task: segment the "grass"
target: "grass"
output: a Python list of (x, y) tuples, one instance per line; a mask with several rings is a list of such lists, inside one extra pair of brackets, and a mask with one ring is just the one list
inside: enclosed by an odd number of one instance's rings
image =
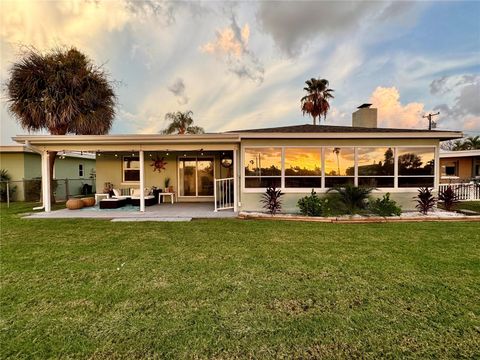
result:
[(479, 223), (334, 224), (228, 220), (205, 220), (188, 223), (115, 223), (99, 220), (24, 220), (18, 215), (31, 208), (30, 204), (14, 204), (8, 211), (1, 207), (1, 291), (0, 358), (265, 358), (474, 358), (480, 356), (480, 240)]
[(456, 206), (457, 209), (462, 209), (474, 211), (478, 213), (480, 213), (480, 201), (461, 201), (463, 202), (459, 202)]

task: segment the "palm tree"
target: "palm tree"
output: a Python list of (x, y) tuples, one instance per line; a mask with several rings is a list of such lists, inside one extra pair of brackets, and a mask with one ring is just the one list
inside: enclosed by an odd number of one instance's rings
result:
[[(44, 53), (32, 48), (27, 49), (20, 60), (13, 64), (9, 72), (9, 78), (6, 84), (6, 94), (9, 112), (17, 119), (21, 127), (29, 131), (47, 130), (52, 135), (78, 134), (87, 135), (107, 134), (111, 127), (115, 113), (114, 107), (116, 98), (112, 84), (104, 70), (96, 65), (84, 54), (73, 48), (56, 48)], [(53, 191), (53, 168), (57, 152), (51, 151), (49, 155), (50, 181)], [(51, 190), (53, 203), (55, 201)]]
[(465, 149), (468, 150), (473, 150), (480, 149), (480, 136), (477, 136), (473, 137), (468, 137), (463, 143)]
[(165, 120), (170, 122), (166, 129), (160, 132), (163, 134), (199, 134), (203, 134), (205, 130), (201, 127), (192, 125), (194, 121), (192, 117), (193, 113), (192, 111), (188, 111), (184, 112), (177, 111), (165, 114)]
[(301, 108), (304, 116), (307, 112), (313, 119), (313, 124), (316, 125), (316, 118), (323, 116), (325, 121), (328, 112), (330, 108), (329, 99), (335, 98), (331, 93), (335, 90), (328, 88), (330, 82), (325, 79), (318, 79), (312, 78), (304, 83), (308, 84), (304, 89), (308, 94), (301, 99)]
[(337, 163), (338, 172), (337, 175), (340, 175), (340, 167), (339, 158), (339, 154), (341, 150), (339, 147), (335, 147), (333, 150), (333, 153), (336, 155)]

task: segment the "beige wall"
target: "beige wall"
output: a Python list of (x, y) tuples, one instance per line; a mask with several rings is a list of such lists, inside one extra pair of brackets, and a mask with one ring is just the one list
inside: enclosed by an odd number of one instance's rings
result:
[[(154, 167), (152, 166), (153, 160), (157, 157), (157, 153), (144, 152), (145, 162), (144, 166), (145, 172), (145, 187), (150, 188), (153, 186), (164, 189), (165, 178), (170, 178), (170, 186), (174, 186), (174, 191), (178, 193), (178, 158), (182, 156), (184, 152), (170, 152), (168, 156), (164, 153), (158, 153), (159, 158), (165, 157), (166, 164), (165, 169), (160, 172), (154, 171)], [(131, 156), (131, 154), (123, 153), (125, 154), (118, 153), (116, 158), (114, 153), (102, 153), (100, 157), (97, 156), (97, 175), (96, 180), (97, 192), (102, 192), (104, 187), (104, 182), (109, 182), (113, 183), (114, 187), (120, 189), (135, 188), (139, 188), (139, 182), (123, 182), (122, 155)], [(221, 152), (205, 155), (205, 157), (214, 157), (215, 165), (215, 178), (226, 177), (226, 171), (220, 169), (220, 162)], [(179, 198), (179, 201), (187, 202), (188, 201), (213, 201), (213, 197), (197, 198), (186, 197), (184, 198)], [(187, 153), (187, 156), (195, 156), (195, 154)]]
[(459, 157), (455, 158), (440, 158), (440, 167), (448, 163), (453, 161), (458, 162), (458, 173), (457, 175), (458, 179), (446, 178), (440, 178), (440, 183), (446, 183), (464, 180), (472, 178), (473, 173), (473, 157)]

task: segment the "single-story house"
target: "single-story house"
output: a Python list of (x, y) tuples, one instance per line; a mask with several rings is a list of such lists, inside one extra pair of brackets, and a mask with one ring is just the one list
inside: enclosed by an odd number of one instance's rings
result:
[(460, 151), (440, 151), (440, 183), (461, 183), (468, 182), (474, 179), (480, 179), (480, 150), (464, 150)]
[[(11, 179), (10, 187), (15, 187), (12, 200), (20, 201), (31, 200), (29, 193), (37, 193), (37, 201), (40, 192), (29, 188), (37, 186), (35, 182), (40, 186), (38, 179), (42, 177), (41, 162), (42, 162), (41, 155), (25, 145), (17, 146), (0, 146), (0, 169), (6, 169)], [(72, 183), (72, 189), (75, 182), (79, 188), (81, 181), (87, 179), (95, 178), (96, 164), (95, 155), (93, 154), (71, 152), (58, 154), (54, 166), (54, 179), (70, 179)], [(64, 186), (58, 186), (58, 192), (65, 191)]]
[[(352, 126), (298, 125), (194, 135), (168, 135), (152, 134), (84, 136), (18, 135), (13, 140), (42, 154), (43, 164), (43, 178), (48, 179), (48, 151), (87, 151), (96, 153), (96, 185), (99, 192), (107, 184), (112, 184), (114, 188), (131, 188), (144, 189), (153, 187), (164, 188), (165, 178), (169, 178), (179, 202), (210, 202), (220, 208), (230, 208), (236, 211), (257, 211), (262, 209), (260, 199), (267, 186), (274, 185), (284, 192), (283, 205), (284, 211), (297, 211), (296, 206), (298, 199), (310, 193), (313, 188), (318, 193), (324, 193), (331, 187), (344, 184), (375, 186), (374, 196), (381, 196), (387, 192), (406, 209), (414, 208), (413, 198), (420, 186), (438, 187), (440, 179), (439, 152), (439, 141), (462, 138), (463, 134), (459, 131), (447, 131), (381, 128), (377, 127), (376, 108), (362, 107), (354, 113)], [(49, 186), (44, 181), (44, 209), (50, 212)], [(145, 212), (144, 191), (140, 191), (140, 210)]]

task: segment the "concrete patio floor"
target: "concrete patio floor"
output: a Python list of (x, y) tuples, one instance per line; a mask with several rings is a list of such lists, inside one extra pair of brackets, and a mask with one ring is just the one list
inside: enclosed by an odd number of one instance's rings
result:
[(23, 217), (29, 219), (80, 218), (103, 219), (128, 219), (144, 221), (148, 220), (157, 221), (168, 221), (169, 218), (176, 222), (180, 219), (188, 220), (194, 218), (232, 218), (238, 215), (232, 210), (225, 210), (214, 212), (214, 203), (177, 203), (173, 204), (167, 203), (157, 205), (147, 206), (145, 213), (135, 210), (130, 211), (118, 209), (112, 210), (101, 210), (97, 208), (93, 211), (86, 208), (79, 210), (74, 210), (62, 209), (53, 211), (49, 213), (43, 212), (33, 213)]

